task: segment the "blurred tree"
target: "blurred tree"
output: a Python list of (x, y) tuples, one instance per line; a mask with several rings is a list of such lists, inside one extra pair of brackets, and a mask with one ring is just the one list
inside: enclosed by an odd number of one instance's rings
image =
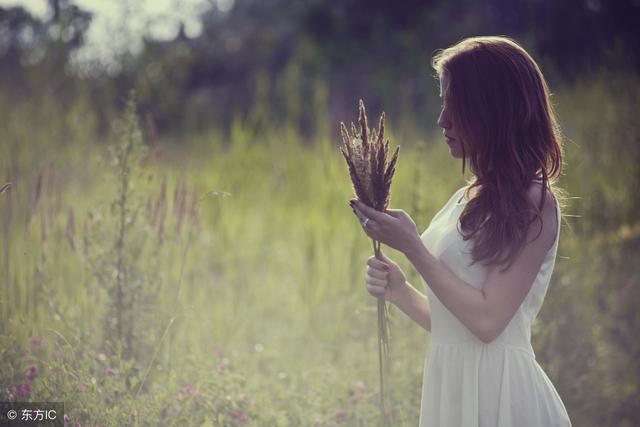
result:
[[(186, 126), (203, 129), (211, 126), (213, 121), (226, 128), (236, 115), (248, 117), (258, 98), (256, 90), (260, 78), (267, 84), (266, 110), (271, 113), (270, 122), (294, 121), (299, 129), (308, 133), (313, 130), (309, 117), (327, 117), (326, 112), (292, 112), (292, 106), (307, 107), (317, 84), (326, 86), (328, 106), (330, 120), (347, 117), (358, 97), (365, 97), (372, 111), (380, 110), (383, 104), (392, 117), (433, 117), (439, 108), (429, 60), (436, 49), (446, 47), (464, 37), (482, 34), (503, 34), (518, 39), (539, 59), (552, 79), (570, 80), (604, 66), (640, 68), (640, 53), (636, 48), (640, 42), (640, 3), (636, 0), (564, 0), (552, 2), (533, 0), (513, 2), (507, 0), (477, 1), (411, 0), (397, 4), (379, 0), (312, 0), (305, 2), (281, 0), (235, 0), (230, 10), (221, 10), (214, 1), (202, 15), (203, 32), (191, 39), (182, 30), (173, 41), (145, 40), (142, 52), (134, 57), (123, 57), (127, 62), (115, 76), (97, 72), (89, 79), (97, 97), (108, 94), (107, 104), (116, 105), (133, 85), (140, 95), (141, 106), (152, 112), (160, 130), (184, 131)], [(64, 73), (71, 52), (81, 46), (91, 20), (91, 14), (78, 8), (69, 0), (50, 0), (52, 12), (48, 22), (39, 21), (20, 8), (0, 9), (0, 54), (2, 58), (0, 73), (14, 80), (30, 69), (38, 84), (52, 84), (48, 80)], [(298, 70), (300, 78), (295, 91), (288, 82), (292, 70)], [(95, 98), (96, 107), (106, 101)]]
[[(54, 12), (49, 20), (44, 22), (34, 17), (21, 7), (4, 8), (0, 7), (0, 32), (3, 36), (0, 40), (0, 72), (4, 76), (12, 75), (11, 84), (7, 89), (16, 84), (27, 84), (25, 71), (35, 68), (46, 68), (51, 74), (47, 77), (52, 78), (65, 75), (59, 71), (63, 71), (68, 64), (71, 53), (83, 45), (86, 33), (90, 25), (92, 15), (69, 2), (64, 0), (49, 0)], [(2, 78), (2, 82), (6, 83), (7, 79)]]

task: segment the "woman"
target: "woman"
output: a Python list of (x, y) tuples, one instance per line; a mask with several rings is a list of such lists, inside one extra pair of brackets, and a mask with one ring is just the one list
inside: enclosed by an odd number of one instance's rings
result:
[(377, 211), (357, 201), (352, 201), (353, 210), (361, 219), (364, 231), (371, 237), (403, 253), (421, 275), (426, 285), (426, 296), (415, 289), (395, 262), (384, 256), (382, 260), (372, 257), (367, 261), (366, 288), (373, 296), (382, 295), (431, 334), (424, 372), (420, 426), (462, 427), (546, 427), (571, 425), (565, 408), (556, 390), (537, 362), (530, 341), (532, 324), (541, 306), (548, 287), (557, 251), (560, 223), (560, 209), (551, 187), (562, 168), (562, 151), (559, 131), (549, 99), (549, 89), (534, 60), (514, 41), (501, 37), (469, 38), (435, 55), (433, 65), (439, 75), (443, 108), (438, 121), (453, 158), (462, 159), (462, 172), (468, 162), (473, 174), (473, 182), (457, 191), (435, 216), (423, 234), (419, 235), (413, 220), (402, 210)]

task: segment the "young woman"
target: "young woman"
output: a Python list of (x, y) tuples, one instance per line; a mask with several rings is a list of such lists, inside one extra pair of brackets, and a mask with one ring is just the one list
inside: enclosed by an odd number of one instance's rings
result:
[(536, 360), (531, 344), (531, 326), (543, 302), (555, 262), (560, 228), (560, 208), (551, 186), (562, 170), (562, 150), (559, 131), (549, 98), (549, 90), (540, 69), (524, 49), (512, 40), (501, 37), (478, 37), (465, 40), (436, 54), (432, 64), (439, 75), (443, 108), (438, 121), (453, 158), (462, 159), (463, 174), (467, 162), (473, 175), (472, 183), (455, 192), (421, 236), (409, 215), (401, 210), (377, 211), (357, 201), (351, 201), (366, 234), (403, 253), (421, 275), (426, 285), (426, 295), (415, 289), (395, 262), (384, 256), (382, 260), (372, 257), (367, 261), (366, 288), (373, 296), (382, 295), (431, 334), (424, 372), (420, 426), (441, 427), (534, 427), (571, 426), (570, 421), (560, 396)]

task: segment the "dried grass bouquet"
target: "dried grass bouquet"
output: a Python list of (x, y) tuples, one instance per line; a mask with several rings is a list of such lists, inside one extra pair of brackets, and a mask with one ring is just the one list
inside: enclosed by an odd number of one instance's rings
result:
[[(358, 121), (360, 130), (352, 123), (350, 133), (344, 123), (339, 124), (342, 141), (341, 151), (346, 161), (355, 193), (358, 199), (363, 203), (379, 211), (384, 211), (388, 208), (390, 200), (390, 188), (398, 157), (400, 146), (396, 147), (393, 155), (389, 157), (389, 141), (384, 141), (384, 111), (380, 116), (378, 129), (369, 130), (364, 102), (360, 99)], [(387, 363), (389, 349), (388, 336), (388, 311), (384, 296), (378, 296), (378, 336), (380, 379), (381, 410), (383, 425), (385, 424), (384, 383), (384, 367)], [(380, 242), (372, 239), (375, 256), (381, 260)]]

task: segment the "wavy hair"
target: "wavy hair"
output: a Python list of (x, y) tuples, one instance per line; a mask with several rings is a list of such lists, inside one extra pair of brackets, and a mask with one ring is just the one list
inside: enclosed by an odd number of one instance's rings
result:
[[(451, 115), (456, 133), (462, 144), (463, 157), (462, 174), (468, 161), (474, 178), (466, 192), (467, 199), (473, 190), (475, 194), (466, 205), (460, 217), (461, 233), (465, 240), (473, 239), (473, 263), (506, 265), (507, 270), (519, 252), (525, 245), (528, 228), (537, 219), (542, 227), (541, 213), (546, 197), (546, 192), (562, 173), (563, 153), (560, 131), (550, 99), (549, 88), (538, 66), (528, 53), (514, 41), (505, 37), (475, 37), (466, 39), (446, 49), (437, 51), (431, 62), (439, 77), (447, 72), (449, 83), (443, 94), (451, 108)], [(541, 180), (543, 190), (539, 203), (531, 203), (526, 191), (533, 180)]]

